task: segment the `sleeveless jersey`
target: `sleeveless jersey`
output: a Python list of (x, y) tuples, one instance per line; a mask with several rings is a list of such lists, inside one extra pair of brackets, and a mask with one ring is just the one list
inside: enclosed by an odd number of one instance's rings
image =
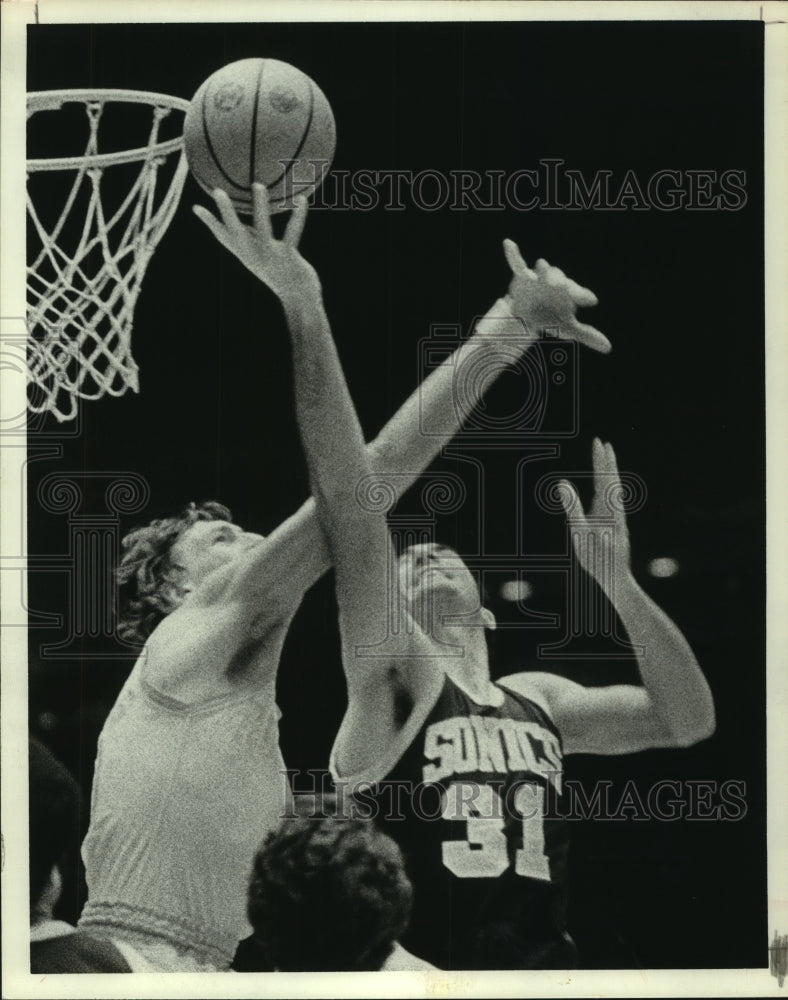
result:
[(127, 941), (155, 964), (186, 970), (229, 969), (237, 943), (252, 931), (246, 918), (246, 895), (254, 854), (268, 831), (278, 824), (288, 803), (285, 767), (279, 748), (278, 713), (272, 685), (251, 686), (191, 705), (160, 693), (141, 676), (141, 661), (126, 683), (100, 734), (92, 794), (90, 826), (82, 848), (89, 897), (79, 922), (80, 928), (100, 936)]
[(502, 687), (503, 703), (498, 707), (479, 705), (447, 676), (435, 703), (400, 755), (381, 773), (339, 778), (354, 792), (357, 810), (373, 812), (380, 827), (401, 845), (414, 891), (414, 905), (410, 927), (400, 940), (406, 949), (442, 969), (511, 969), (574, 968), (577, 960), (575, 947), (566, 930), (568, 828), (560, 816), (562, 749), (559, 733), (544, 711), (531, 701)]

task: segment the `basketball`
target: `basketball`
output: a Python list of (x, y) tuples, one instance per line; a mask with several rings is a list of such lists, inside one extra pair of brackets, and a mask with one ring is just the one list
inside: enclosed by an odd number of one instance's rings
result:
[(252, 200), (251, 186), (255, 181), (267, 185), (271, 213), (291, 208), (294, 195), (308, 195), (322, 183), (334, 155), (336, 140), (334, 116), (325, 95), (307, 75), (291, 65), (274, 59), (252, 58), (228, 64), (209, 77), (195, 93), (185, 117), (184, 132), (185, 153), (192, 175), (209, 194), (216, 187), (226, 190), (237, 211), (250, 215)]

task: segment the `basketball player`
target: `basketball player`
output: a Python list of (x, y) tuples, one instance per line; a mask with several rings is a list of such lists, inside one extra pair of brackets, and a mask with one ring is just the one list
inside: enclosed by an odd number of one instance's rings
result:
[[(566, 930), (566, 831), (555, 808), (565, 753), (623, 754), (656, 747), (685, 747), (709, 736), (714, 731), (714, 710), (709, 688), (683, 635), (636, 583), (631, 572), (627, 528), (622, 510), (607, 511), (603, 497), (621, 490), (612, 446), (594, 441), (595, 496), (587, 518), (572, 485), (561, 484), (578, 560), (612, 602), (637, 651), (641, 684), (588, 688), (550, 673), (516, 673), (493, 683), (485, 638), (495, 619), (481, 603), (477, 581), (455, 552), (439, 545), (420, 545), (395, 558), (384, 514), (362, 496), (373, 471), (326, 320), (291, 323), (297, 417), (318, 514), (334, 566), (348, 706), (332, 752), (333, 777), (352, 786), (404, 847), (415, 892), (414, 918), (401, 943), (407, 950), (441, 968), (492, 969), (565, 968), (577, 964), (574, 945)], [(533, 307), (528, 318), (571, 329), (579, 299), (561, 272), (542, 261), (532, 272), (514, 251), (509, 256), (522, 300), (541, 300), (542, 288), (550, 289), (550, 316)], [(237, 232), (237, 222), (226, 210), (219, 239), (254, 256), (260, 249), (252, 234)], [(595, 530), (606, 516), (610, 533), (595, 539)], [(269, 222), (264, 211), (258, 213), (257, 227), (264, 232)]]
[[(79, 924), (94, 933), (128, 941), (160, 970), (228, 969), (238, 941), (250, 934), (245, 912), (247, 878), (254, 853), (267, 831), (276, 826), (287, 804), (275, 698), (276, 673), (287, 629), (307, 588), (330, 566), (330, 558), (310, 501), (267, 538), (240, 530), (220, 504), (191, 505), (180, 516), (157, 521), (127, 537), (119, 576), (127, 595), (125, 633), (146, 645), (108, 718), (99, 740), (88, 834), (83, 846), (89, 897)], [(604, 352), (610, 345), (600, 333), (573, 318), (574, 304), (595, 302), (594, 296), (553, 270), (536, 278), (522, 272), (516, 247), (505, 244), (506, 257), (515, 269), (508, 293), (479, 324), (475, 336), (427, 379), (364, 454), (363, 466), (395, 473), (412, 483), (454, 431), (474, 400), (457, 399), (455, 369), (475, 352), (511, 361), (533, 342), (533, 329), (565, 318), (566, 335)], [(310, 417), (321, 425), (321, 460), (340, 469), (342, 451), (357, 448), (357, 422), (347, 439), (345, 411), (351, 413), (323, 308), (319, 280), (297, 250), (307, 207), (302, 200), (291, 216), (282, 241), (273, 238), (265, 190), (255, 187), (253, 226), (242, 225), (224, 191), (214, 193), (221, 221), (199, 207), (195, 212), (221, 242), (281, 299), (293, 343), (300, 404), (308, 396)], [(445, 437), (420, 435), (420, 418), (445, 431)], [(342, 421), (333, 426), (335, 391), (340, 394)], [(331, 366), (332, 382), (321, 385), (324, 365)], [(557, 301), (565, 315), (554, 315)], [(342, 475), (343, 497), (349, 477)]]
[[(602, 498), (619, 481), (612, 446), (594, 441), (595, 496), (587, 519), (571, 485), (562, 485), (579, 563), (601, 586), (637, 647), (641, 684), (588, 688), (550, 673), (515, 673), (493, 682), (484, 631), (496, 627), (492, 613), (482, 606), (477, 581), (454, 551), (437, 543), (408, 548), (398, 560), (399, 585), (408, 614), (422, 629), (398, 654), (392, 637), (382, 646), (364, 616), (354, 617), (356, 602), (350, 573), (343, 574), (337, 592), (344, 606), (345, 652), (349, 705), (331, 755), (333, 777), (360, 793), (358, 800), (402, 846), (415, 892), (414, 912), (403, 946), (440, 968), (502, 969), (565, 968), (577, 965), (576, 949), (566, 929), (568, 829), (561, 817), (562, 757), (572, 753), (624, 754), (657, 747), (685, 747), (711, 735), (715, 727), (711, 695), (690, 648), (676, 627), (641, 590), (631, 575), (625, 515), (616, 511), (613, 542), (594, 539), (595, 525), (610, 514)], [(371, 532), (360, 537), (358, 526), (341, 525), (349, 540), (347, 562), (361, 577), (371, 558)], [(384, 580), (391, 549), (377, 552), (379, 576)], [(368, 605), (375, 599), (371, 572), (365, 578)], [(334, 549), (337, 568), (343, 564), (340, 544)], [(365, 545), (365, 554), (352, 555), (355, 544)], [(373, 658), (383, 648), (389, 651), (388, 659)]]

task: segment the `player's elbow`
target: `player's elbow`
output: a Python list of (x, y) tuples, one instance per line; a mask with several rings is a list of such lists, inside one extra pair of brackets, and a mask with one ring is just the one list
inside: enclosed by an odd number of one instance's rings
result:
[(675, 747), (687, 748), (695, 745), (713, 736), (716, 730), (716, 720), (713, 705), (709, 705), (705, 711), (674, 732)]

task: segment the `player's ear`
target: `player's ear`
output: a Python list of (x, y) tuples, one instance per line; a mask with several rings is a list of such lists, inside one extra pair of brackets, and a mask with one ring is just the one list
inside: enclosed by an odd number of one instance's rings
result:
[(169, 611), (175, 610), (192, 590), (193, 586), (184, 568), (171, 563), (170, 570), (166, 576), (163, 591), (164, 601), (170, 605)]
[(497, 623), (494, 613), (487, 608), (482, 608), (482, 617), (485, 627), (494, 630), (497, 628)]

